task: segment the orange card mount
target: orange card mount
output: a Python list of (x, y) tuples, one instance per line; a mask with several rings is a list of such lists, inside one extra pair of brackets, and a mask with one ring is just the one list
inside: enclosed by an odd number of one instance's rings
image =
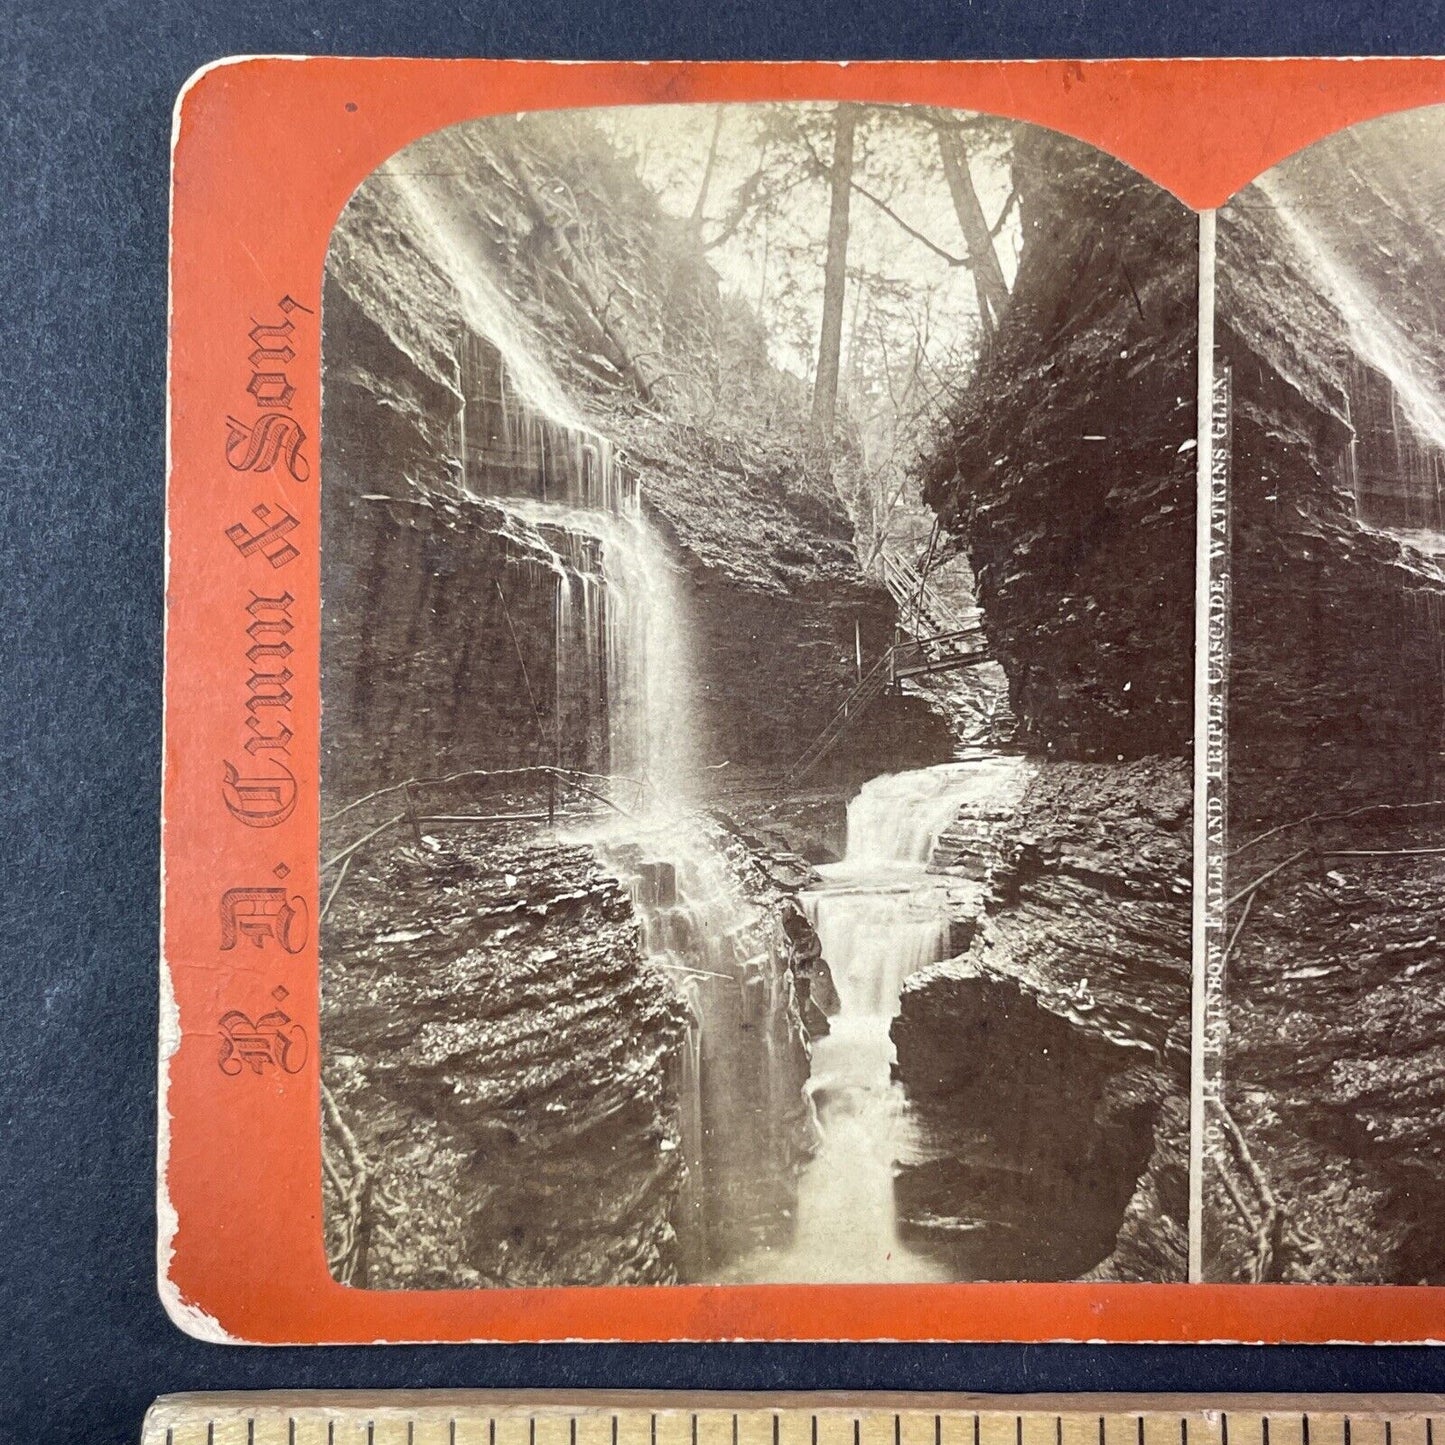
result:
[[(1230, 857), (1317, 814), (1413, 808), (1410, 837), (1285, 844), (1223, 869), (1223, 735), (1214, 794), (1193, 772), (1195, 735), (1250, 689), (1268, 637), (1237, 612), (1234, 655), (1197, 671), (1234, 486), (1236, 602), (1279, 615), (1291, 554), (1246, 577), (1292, 474), (1283, 460), (1252, 511), (1256, 419), (1305, 405), (1319, 488), (1299, 487), (1354, 563), (1367, 554), (1433, 629), (1440, 526), (1411, 500), (1438, 470), (1429, 365), (1409, 363), (1430, 250), (1390, 188), (1421, 136), (1370, 129), (1445, 101), (1445, 61), (1377, 60), (644, 64), (240, 57), (199, 71), (178, 100), (173, 150), (159, 1176), (159, 1288), (174, 1321), (202, 1339), (264, 1343), (588, 1340), (1428, 1341), (1445, 1307), (1429, 1091), (1398, 1039), (1428, 1025), (1433, 943), (1409, 909), (1427, 895), (1433, 786), (1401, 762), (1365, 797), (1357, 766), (1314, 808), (1292, 805), (1274, 733), (1232, 754), (1261, 809), (1230, 795)], [(1266, 884), (1307, 863), (1354, 908), (1388, 885), (1349, 872), (1408, 854), (1418, 872), (1389, 884), (1392, 973), (1351, 996), (1356, 964), (1299, 967), (1302, 996), (1255, 1007), (1250, 962), (1284, 946)], [(1307, 1058), (1311, 996), (1389, 1031), (1395, 1053), (1300, 1084), (1249, 1030), (1267, 1015)], [(1384, 394), (1407, 485), (1374, 458), (1363, 407)], [(1362, 227), (1388, 250), (1390, 285), (1358, 286)], [(1357, 126), (1362, 151), (1316, 150), (1308, 186), (1288, 159)]]

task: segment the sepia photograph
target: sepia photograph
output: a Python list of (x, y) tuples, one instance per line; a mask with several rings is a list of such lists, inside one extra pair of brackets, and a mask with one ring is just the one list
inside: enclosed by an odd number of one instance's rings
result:
[[(1113, 158), (1051, 130), (965, 112), (877, 103), (642, 106), (477, 119), (413, 142), (352, 194), (331, 235), (321, 304), (321, 868), (319, 922), (324, 1234), (331, 1275), (360, 1290), (969, 1280), (1179, 1281), (1187, 1277), (1198, 217)], [(1368, 443), (1344, 452), (1368, 521), (1341, 512), (1327, 541), (1363, 590), (1339, 603), (1354, 625), (1397, 592), (1433, 619), (1432, 560), (1409, 486), (1382, 476)], [(1439, 647), (1372, 652), (1417, 710), (1379, 724), (1423, 781), (1428, 749), (1438, 749)], [(1347, 730), (1330, 736), (1311, 718), (1272, 736), (1254, 767), (1333, 758), (1358, 778)], [(1360, 867), (1388, 867), (1418, 907), (1429, 865), (1323, 864), (1297, 881), (1357, 891)], [(1261, 830), (1320, 792), (1296, 775), (1235, 810)], [(1373, 372), (1360, 402), (1382, 440), (1402, 403)], [(1334, 412), (1299, 420), (1305, 451), (1347, 433)], [(1274, 979), (1260, 905), (1240, 957)], [(1402, 916), (1388, 968), (1427, 967)], [(1434, 478), (1426, 440), (1408, 440), (1418, 478)], [(1319, 482), (1327, 500), (1348, 491), (1343, 472)]]
[(1227, 670), (1228, 766), (1223, 968), (1209, 1026), (1223, 1042), (1220, 1087), (1205, 1120), (1204, 1276), (1211, 1281), (1406, 1284), (1445, 1282), (1439, 1215), (1445, 1199), (1445, 962), (1440, 905), (1445, 876), (1445, 504), (1445, 342), (1438, 310), (1444, 290), (1445, 110), (1428, 107), (1352, 126), (1281, 162), (1219, 213), (1215, 369), (1229, 390), (1230, 647)]

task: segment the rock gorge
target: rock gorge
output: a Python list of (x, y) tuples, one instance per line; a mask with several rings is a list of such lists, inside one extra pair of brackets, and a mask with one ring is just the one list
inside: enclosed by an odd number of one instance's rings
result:
[[(1125, 168), (1062, 136), (1021, 130), (1013, 140), (1021, 246), (1008, 309), (977, 362), (954, 378), (955, 403), (923, 468), (924, 493), (974, 602), (1009, 701), (980, 721), (936, 680), (886, 689), (802, 787), (769, 792), (893, 641), (899, 612), (885, 587), (866, 579), (839, 491), (777, 417), (800, 410), (797, 379), (770, 364), (757, 317), (722, 293), (698, 238), (642, 191), (634, 170), (586, 116), (463, 126), (409, 147), (358, 190), (336, 226), (324, 290), (323, 559), (323, 1009), (328, 1251), (338, 1278), (376, 1288), (834, 1277), (838, 1197), (878, 1226), (860, 1250), (882, 1278), (1181, 1278), (1184, 1266), (1188, 1043), (1195, 229), (1192, 215)], [(612, 281), (603, 305), (575, 256), (584, 245)], [(652, 814), (658, 793), (692, 799), (686, 822)], [(630, 821), (612, 833), (567, 821), (617, 809)], [(978, 750), (1016, 728), (1017, 748)], [(357, 845), (390, 826), (385, 850)]]
[(908, 1234), (945, 1241), (965, 1259), (981, 1249), (1006, 1249), (1018, 1277), (1184, 1278), (1187, 1244), (1192, 674), (1197, 228), (1193, 214), (1119, 163), (1050, 133), (1022, 131), (1014, 143), (1023, 241), (1011, 304), (924, 470), (924, 493), (972, 564), (986, 633), (1007, 674), (1011, 707), (1034, 774), (1009, 816), (988, 822), (967, 951), (920, 972), (906, 985), (896, 1026), (898, 1066), (922, 1122), (919, 1152), (900, 1175), (900, 1207)]

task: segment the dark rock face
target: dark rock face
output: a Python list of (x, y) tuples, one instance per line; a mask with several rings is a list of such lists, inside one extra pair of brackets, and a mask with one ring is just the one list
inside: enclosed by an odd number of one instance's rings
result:
[(1021, 129), (1014, 140), (1023, 245), (1010, 305), (924, 469), (925, 495), (969, 557), (990, 645), (1006, 671), (1019, 745), (1043, 762), (1016, 812), (982, 839), (963, 837), (957, 860), (986, 883), (982, 914), (961, 929), (969, 951), (910, 980), (894, 1030), (900, 1071), (919, 1119), (920, 1155), (898, 1182), (910, 1226), (925, 1240), (951, 1240), (965, 1271), (1039, 1278), (1183, 1279), (1186, 1268), (1193, 590), (1198, 224), (1176, 201), (1120, 164), (1057, 134)]
[[(703, 574), (694, 593), (694, 635), (699, 659), (699, 718), (705, 758), (712, 767), (727, 763), (734, 773), (786, 771), (820, 734), (857, 681), (855, 639), (868, 665), (892, 642), (893, 604), (873, 589), (810, 584), (791, 594), (738, 587), (724, 575)], [(809, 777), (811, 783), (848, 784), (876, 774), (882, 759), (898, 770), (947, 760), (954, 745), (945, 719), (921, 696), (889, 693), (882, 696)]]
[[(1445, 951), (1438, 934), (1441, 869), (1438, 858), (1428, 856), (1304, 859), (1259, 892), (1228, 975), (1229, 1045), (1226, 1068), (1226, 1101), (1287, 1214), (1288, 1232), (1278, 1269), (1284, 1278), (1366, 1283), (1440, 1283), (1445, 1277), (1439, 1221), (1445, 1202), (1445, 1139), (1440, 1128), (1445, 1000)], [(1215, 1278), (1247, 1279), (1256, 1243), (1213, 1171), (1209, 1173), (1205, 1243)], [(1371, 850), (1439, 846), (1439, 815), (1425, 823), (1349, 820), (1317, 828), (1319, 846)], [(1258, 876), (1290, 855), (1303, 839), (1272, 849), (1249, 850), (1236, 875)]]
[[(1422, 414), (1445, 393), (1445, 356), (1434, 328), (1417, 324), (1421, 300), (1445, 287), (1445, 251), (1416, 190), (1420, 164), (1436, 164), (1440, 117), (1422, 111), (1353, 128), (1288, 162), (1220, 215), (1218, 334), (1233, 386), (1232, 510), (1233, 630), (1229, 679), (1229, 927), (1239, 929), (1226, 974), (1225, 1104), (1282, 1210), (1283, 1235), (1266, 1278), (1405, 1283), (1445, 1278), (1437, 1224), (1442, 1201), (1439, 1046), (1444, 955), (1436, 937), (1444, 869), (1436, 856), (1399, 851), (1439, 846), (1445, 701), (1445, 576), (1437, 566), (1441, 449)], [(1250, 1279), (1261, 1265), (1255, 1218), (1244, 1219), (1223, 1178), (1260, 1214), (1238, 1155), (1221, 1146), (1206, 1155), (1205, 1272), (1218, 1279)]]
[[(383, 1289), (665, 1282), (676, 1280), (681, 1250), (673, 1222), (686, 1174), (679, 1121), (680, 1059), (690, 1016), (678, 988), (641, 956), (631, 901), (585, 847), (469, 834), (428, 848), (404, 844), (360, 858), (326, 921), (323, 939), (324, 1079), (369, 1180), (361, 1222), (366, 1247), (348, 1282)], [(346, 1206), (333, 1181), (328, 1193), (328, 1247), (335, 1256), (345, 1237)], [(328, 1130), (328, 1153), (348, 1187), (358, 1183), (334, 1119)]]
[(1120, 163), (1056, 134), (1021, 127), (1014, 146), (1024, 242), (1010, 307), (924, 469), (925, 495), (968, 551), (989, 641), (1007, 675), (1023, 746), (1069, 758), (1108, 759), (1185, 751), (1191, 734), (1198, 222), (1177, 201)]
[(1184, 1276), (1186, 1244), (1191, 791), (1186, 765), (1148, 761), (1126, 766), (1043, 764), (1013, 818), (992, 834), (998, 862), (989, 870), (985, 917), (966, 955), (923, 970), (907, 983), (894, 1029), (899, 1069), (919, 1125), (920, 1157), (903, 1168), (898, 1191), (906, 1224), (933, 1250), (946, 1241), (965, 1277), (1175, 1279)]
[(327, 534), (323, 687), (327, 719), (322, 733), (325, 794), (339, 803), (402, 780), (478, 768), (509, 768), (545, 762), (583, 768), (605, 765), (608, 752), (607, 696), (600, 677), (590, 690), (559, 689), (555, 577), (541, 530), (521, 536), (496, 506), (469, 499), (342, 496), (332, 502), (332, 518), (347, 517)]
[[(937, 1252), (946, 1238), (962, 1278), (1058, 1280), (1081, 1277), (1113, 1253), (1123, 1217), (1152, 1152), (1163, 1081), (1157, 1070), (1130, 1066), (1127, 1051), (1045, 1009), (1018, 981), (966, 960), (931, 969), (926, 990), (913, 992), (893, 1032), (909, 1063), (902, 1075), (914, 1107), (928, 1122), (923, 1158), (905, 1166), (897, 1188), (905, 1235)], [(925, 1007), (950, 1021), (945, 1038), (918, 1015)]]
[[(787, 1234), (798, 1169), (814, 1143), (802, 1089), (808, 1074), (808, 1017), (821, 1018), (832, 994), (816, 937), (792, 894), (740, 839), (719, 828), (705, 833), (713, 875), (700, 880), (693, 859), (629, 843), (598, 853), (522, 830), (491, 830), (377, 847), (358, 856), (323, 928), (324, 1079), (336, 1106), (328, 1115), (327, 1245), (345, 1282), (379, 1288), (655, 1283), (715, 1278), (728, 1261)], [(696, 899), (706, 882), (732, 888), (725, 925)]]
[[(1409, 480), (1438, 450), (1402, 415), (1390, 381), (1352, 350), (1350, 326), (1318, 273), (1318, 262), (1273, 212), (1268, 195), (1251, 192), (1251, 202), (1228, 209), (1220, 224), (1219, 351), (1232, 376), (1234, 399), (1231, 500), (1234, 607), (1229, 692), (1231, 815), (1239, 824), (1289, 815), (1289, 807), (1321, 799), (1359, 802), (1434, 797), (1441, 750), (1445, 671), (1439, 639), (1445, 579), (1431, 558), (1381, 528), (1398, 520), (1417, 526), (1424, 518), (1404, 502), (1404, 493), (1423, 501)], [(1373, 220), (1385, 220), (1384, 202), (1353, 196), (1363, 216), (1355, 245), (1372, 251)], [(1421, 288), (1445, 284), (1444, 263), (1417, 279)], [(1327, 238), (1334, 247), (1348, 244), (1349, 234)], [(1445, 377), (1444, 356), (1434, 382)]]

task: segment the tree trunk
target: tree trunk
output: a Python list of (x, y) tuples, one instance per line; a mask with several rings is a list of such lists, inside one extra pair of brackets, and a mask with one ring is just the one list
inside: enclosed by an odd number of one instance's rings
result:
[(851, 393), (856, 389), (858, 381), (858, 336), (859, 314), (865, 288), (863, 278), (855, 278), (854, 289), (854, 302), (849, 321), (847, 342), (848, 384)]
[(977, 293), (980, 317), (986, 336), (992, 336), (1007, 307), (1009, 292), (970, 170), (966, 148), (956, 123), (936, 115), (932, 120), (944, 173), (966, 246)]
[(857, 109), (852, 103), (842, 103), (836, 107), (832, 166), (830, 171), (831, 199), (825, 272), (822, 322), (812, 402), (811, 433), (814, 446), (823, 451), (831, 445), (836, 411), (845, 292), (850, 202)]
[(709, 194), (711, 180), (713, 175), (724, 117), (724, 108), (720, 105), (714, 107), (714, 124), (705, 164), (690, 219), (690, 224), (695, 231), (701, 231), (704, 220), (704, 212)]

